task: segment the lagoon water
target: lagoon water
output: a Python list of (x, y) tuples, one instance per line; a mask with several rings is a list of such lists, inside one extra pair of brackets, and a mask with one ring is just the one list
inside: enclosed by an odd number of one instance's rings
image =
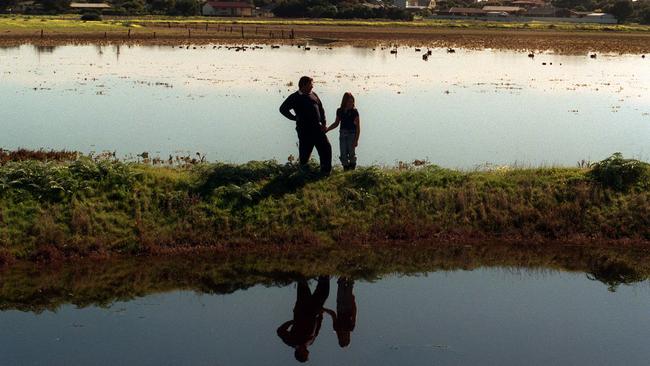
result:
[[(168, 46), (87, 46), (38, 47), (27, 45), (0, 49), (0, 148), (49, 148), (78, 150), (84, 152), (116, 151), (119, 158), (147, 152), (154, 156), (204, 153), (208, 159), (235, 162), (271, 159), (285, 161), (290, 154), (297, 155), (296, 138), (292, 122), (283, 119), (277, 110), (283, 99), (296, 89), (297, 79), (304, 74), (315, 77), (315, 90), (324, 102), (330, 123), (343, 91), (355, 93), (362, 120), (362, 136), (358, 152), (360, 165), (385, 164), (423, 159), (445, 167), (471, 169), (489, 164), (504, 165), (574, 165), (581, 160), (599, 160), (619, 151), (630, 157), (650, 160), (650, 60), (636, 55), (566, 56), (542, 53), (531, 59), (525, 52), (486, 50), (458, 50), (452, 55), (436, 48), (427, 62), (412, 48), (400, 48), (395, 56), (386, 49), (312, 46), (311, 51), (289, 46), (236, 52), (219, 46), (174, 47)], [(337, 131), (329, 133), (335, 153), (338, 149)]]
[[(647, 345), (650, 334), (650, 289), (647, 282), (619, 286), (614, 293), (604, 284), (582, 273), (492, 267), (468, 271), (437, 271), (415, 276), (388, 275), (373, 282), (357, 280), (353, 289), (357, 309), (356, 322), (347, 347), (340, 347), (329, 316), (325, 316), (319, 334), (311, 346), (308, 364), (319, 365), (646, 365), (650, 355)], [(296, 296), (296, 283), (279, 287), (258, 285), (225, 295), (205, 294), (189, 291), (171, 291), (135, 298), (129, 301), (115, 301), (106, 307), (61, 305), (54, 311), (34, 312), (14, 310), (3, 301), (0, 316), (0, 365), (296, 365), (293, 349), (284, 344), (276, 334), (276, 328), (291, 318)], [(337, 280), (332, 276), (330, 293), (324, 307), (336, 310)], [(310, 283), (312, 291), (316, 285), (313, 279)]]

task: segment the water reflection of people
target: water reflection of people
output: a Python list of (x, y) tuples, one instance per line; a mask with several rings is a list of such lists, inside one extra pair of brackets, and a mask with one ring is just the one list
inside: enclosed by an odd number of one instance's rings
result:
[(307, 347), (313, 344), (319, 332), (322, 323), (323, 313), (323, 306), (329, 294), (329, 276), (320, 276), (318, 280), (316, 288), (312, 294), (308, 284), (305, 280), (298, 281), (297, 290), (297, 299), (293, 310), (294, 314), (293, 319), (286, 322), (277, 329), (277, 333), (284, 343), (295, 349), (295, 359), (301, 362), (307, 362), (309, 355), (309, 351)]
[(356, 322), (356, 303), (353, 291), (354, 280), (343, 277), (338, 279), (337, 298), (337, 309), (335, 314), (332, 310), (325, 309), (326, 312), (332, 316), (333, 322), (333, 327), (336, 333), (340, 347), (345, 347), (349, 345), (351, 333), (354, 330)]

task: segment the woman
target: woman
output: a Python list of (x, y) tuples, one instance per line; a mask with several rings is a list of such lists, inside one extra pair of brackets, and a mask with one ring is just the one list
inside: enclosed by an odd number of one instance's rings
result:
[(360, 123), (359, 114), (355, 106), (355, 100), (353, 96), (350, 92), (346, 92), (343, 96), (340, 108), (336, 112), (336, 121), (325, 131), (328, 132), (336, 128), (340, 125), (340, 158), (344, 171), (356, 169), (356, 161), (355, 148), (357, 147), (360, 134)]

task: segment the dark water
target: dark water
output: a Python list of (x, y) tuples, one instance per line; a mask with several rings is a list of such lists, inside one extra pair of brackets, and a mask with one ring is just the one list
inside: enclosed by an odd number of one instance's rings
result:
[[(414, 276), (384, 275), (372, 281), (358, 279), (353, 282), (352, 292), (342, 294), (337, 308), (338, 277), (320, 281), (321, 291), (328, 282), (330, 289), (324, 307), (342, 315), (355, 313), (356, 321), (353, 327), (341, 320), (341, 336), (345, 339), (345, 329), (351, 329), (348, 346), (341, 347), (330, 315), (324, 313), (319, 333), (309, 348), (308, 364), (316, 365), (646, 365), (650, 356), (650, 288), (645, 280), (628, 285), (606, 284), (595, 279), (593, 274), (543, 269), (519, 269), (515, 267), (479, 267), (473, 270), (436, 271)], [(54, 311), (18, 311), (5, 304), (0, 316), (0, 365), (297, 365), (293, 349), (282, 342), (276, 331), (285, 321), (292, 320), (299, 280), (288, 285), (257, 285), (227, 294), (208, 294), (201, 291), (175, 290), (110, 302), (105, 308), (94, 305), (79, 307), (68, 304), (57, 305)], [(312, 292), (317, 286), (317, 279), (308, 282)], [(84, 287), (69, 290), (84, 292)]]
[[(314, 76), (315, 90), (323, 101), (330, 123), (345, 91), (355, 94), (363, 125), (358, 151), (360, 165), (387, 164), (424, 158), (444, 167), (471, 169), (485, 164), (506, 165), (574, 165), (582, 159), (597, 161), (619, 151), (632, 158), (649, 159), (650, 117), (650, 60), (634, 55), (567, 56), (541, 53), (531, 60), (524, 52), (485, 50), (478, 51), (460, 50), (450, 55), (443, 49), (434, 49), (427, 62), (412, 48), (400, 48), (398, 55), (391, 55), (389, 49), (314, 47), (308, 52), (296, 47), (267, 48), (239, 52), (216, 47), (169, 47), (69, 46), (43, 49), (26, 46), (0, 50), (0, 148), (57, 148), (87, 152), (116, 151), (119, 158), (144, 152), (167, 159), (169, 155), (204, 153), (209, 160), (240, 162), (271, 159), (285, 161), (290, 154), (297, 155), (295, 125), (278, 114), (278, 106), (295, 88), (300, 75)], [(338, 153), (338, 131), (329, 133), (334, 149)]]

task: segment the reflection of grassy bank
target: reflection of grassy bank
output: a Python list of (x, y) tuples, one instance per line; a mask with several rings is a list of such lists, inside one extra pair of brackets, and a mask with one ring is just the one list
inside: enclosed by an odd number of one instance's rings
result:
[(424, 243), (418, 245), (383, 246), (358, 248), (307, 249), (300, 246), (290, 247), (288, 251), (259, 252), (246, 254), (206, 256), (200, 258), (184, 256), (147, 258), (130, 258), (102, 261), (82, 261), (62, 266), (43, 266), (35, 264), (22, 263), (0, 272), (0, 310), (16, 309), (33, 311), (54, 310), (65, 303), (80, 306), (107, 305), (115, 301), (131, 299), (151, 294), (175, 290), (189, 290), (201, 293), (228, 293), (258, 284), (269, 285), (287, 284), (301, 276), (312, 277), (323, 274), (344, 275), (359, 279), (372, 280), (390, 273), (414, 274), (442, 270), (472, 270), (481, 267), (502, 267), (534, 273), (552, 270), (584, 272), (588, 278), (601, 282), (611, 290), (615, 290), (617, 286), (645, 280), (650, 276), (650, 253), (645, 249), (629, 247), (625, 249), (551, 245), (543, 248), (531, 245), (507, 246), (497, 244), (473, 246), (434, 246)]
[(320, 179), (313, 173), (300, 173), (294, 165), (269, 162), (252, 162), (244, 165), (204, 164), (181, 168), (160, 167), (109, 160), (93, 160), (84, 157), (70, 161), (19, 160), (0, 165), (0, 256), (3, 262), (24, 258), (49, 260), (60, 257), (171, 252), (208, 248), (223, 250), (259, 248), (271, 243), (329, 246), (334, 243), (371, 244), (380, 241), (405, 241), (435, 238), (439, 241), (496, 239), (545, 241), (552, 240), (591, 242), (625, 239), (647, 242), (650, 238), (650, 194), (646, 164), (614, 159), (594, 170), (571, 168), (507, 169), (479, 172), (460, 172), (429, 166), (397, 169), (365, 168)]

